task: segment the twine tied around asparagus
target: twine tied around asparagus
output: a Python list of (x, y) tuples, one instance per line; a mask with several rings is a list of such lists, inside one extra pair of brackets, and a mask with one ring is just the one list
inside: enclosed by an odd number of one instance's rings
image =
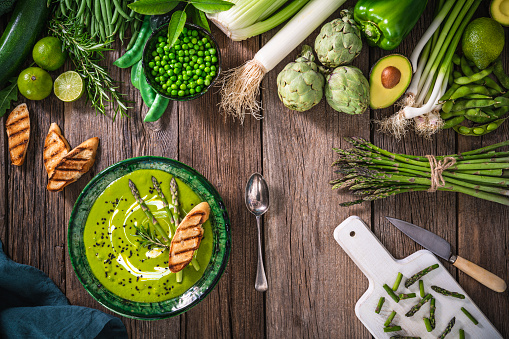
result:
[(441, 161), (437, 160), (434, 155), (426, 155), (426, 157), (429, 161), (430, 165), (430, 170), (431, 174), (430, 177), (431, 185), (427, 192), (436, 192), (438, 188), (445, 186), (445, 181), (442, 175), (443, 171), (444, 171), (456, 164), (456, 159), (452, 157), (446, 157)]

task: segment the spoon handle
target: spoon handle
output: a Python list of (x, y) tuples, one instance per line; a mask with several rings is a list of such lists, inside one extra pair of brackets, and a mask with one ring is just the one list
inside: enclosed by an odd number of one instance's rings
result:
[(264, 292), (268, 289), (268, 285), (265, 273), (263, 262), (262, 252), (261, 233), (261, 216), (256, 216), (258, 232), (258, 259), (257, 272), (255, 284), (255, 289), (260, 292)]

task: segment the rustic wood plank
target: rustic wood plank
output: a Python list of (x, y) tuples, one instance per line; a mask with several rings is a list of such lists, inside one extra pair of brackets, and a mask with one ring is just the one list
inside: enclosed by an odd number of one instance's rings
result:
[[(257, 251), (255, 218), (247, 210), (244, 204), (244, 188), (250, 174), (261, 170), (261, 156), (260, 123), (248, 118), (243, 127), (236, 121), (226, 120), (219, 114), (218, 107), (219, 94), (209, 92), (198, 100), (179, 104), (179, 160), (193, 167), (200, 172), (215, 186), (225, 202), (231, 220), (232, 250), (227, 270), (212, 293), (197, 306), (185, 314), (185, 337), (194, 338), (208, 337), (225, 338), (264, 337), (263, 294), (254, 291), (254, 280), (256, 269)], [(251, 58), (259, 45), (256, 38), (240, 43), (233, 43), (214, 27), (213, 32), (221, 49), (223, 69), (232, 68)]]
[[(324, 100), (310, 111), (303, 113), (293, 112), (284, 107), (278, 98), (276, 80), (278, 74), (288, 62), (293, 61), (300, 50), (295, 50), (264, 79), (262, 96), (264, 109), (263, 132), (263, 170), (271, 191), (271, 208), (266, 215), (264, 224), (266, 263), (269, 286), (266, 296), (267, 337), (309, 338), (330, 337), (345, 338), (368, 337), (369, 333), (354, 315), (354, 304), (367, 288), (367, 280), (335, 241), (332, 235), (334, 228), (351, 214), (357, 214), (369, 223), (371, 216), (369, 205), (341, 209), (338, 204), (351, 198), (333, 191), (328, 183), (334, 176), (330, 167), (334, 157), (333, 147), (347, 146), (341, 137), (354, 135), (369, 138), (369, 112), (359, 117), (335, 112)], [(368, 49), (364, 48), (362, 53), (354, 62), (366, 75), (369, 71)], [(312, 46), (319, 29), (304, 42)], [(275, 32), (262, 36), (265, 43)], [(339, 16), (337, 12), (330, 20)]]

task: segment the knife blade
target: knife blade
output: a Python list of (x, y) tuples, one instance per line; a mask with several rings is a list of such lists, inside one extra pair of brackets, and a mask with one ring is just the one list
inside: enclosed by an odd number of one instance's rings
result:
[(477, 265), (459, 256), (452, 254), (451, 244), (441, 237), (429, 231), (408, 222), (386, 216), (387, 220), (412, 239), (436, 255), (446, 260), (462, 271), (489, 288), (497, 292), (503, 292), (507, 289), (507, 285), (505, 281), (496, 275)]
[(438, 256), (452, 263), (454, 263), (456, 259), (456, 256), (452, 256), (451, 244), (441, 237), (425, 229), (405, 221), (389, 217), (385, 217), (389, 222), (395, 226), (413, 240), (419, 244), (432, 252)]

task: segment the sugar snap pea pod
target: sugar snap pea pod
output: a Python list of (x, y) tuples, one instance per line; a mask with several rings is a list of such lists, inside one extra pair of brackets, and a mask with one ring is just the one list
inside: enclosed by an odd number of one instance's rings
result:
[(493, 72), (493, 68), (489, 66), (489, 68), (483, 70), (479, 72), (473, 74), (469, 76), (464, 76), (457, 78), (454, 79), (455, 83), (462, 85), (469, 84), (476, 81), (484, 79), (486, 77)]
[(497, 101), (493, 99), (472, 99), (470, 100), (464, 100), (458, 101), (452, 106), (451, 111), (455, 111), (467, 109), (472, 108), (483, 107), (487, 107), (495, 105)]
[(461, 61), (461, 58), (456, 54), (454, 54), (452, 60), (455, 65), (459, 66)]
[(503, 68), (502, 62), (500, 56), (495, 62), (493, 66), (493, 72), (494, 74), (505, 89), (509, 89), (509, 77), (505, 72)]
[(150, 108), (153, 104), (156, 97), (156, 93), (148, 83), (145, 76), (143, 69), (142, 68), (139, 80), (139, 89), (143, 100), (146, 105)]
[(479, 126), (473, 127), (459, 126), (455, 126), (453, 127), (455, 131), (459, 134), (466, 136), (482, 136), (494, 131), (495, 130), (508, 118), (502, 118), (504, 119), (499, 119), (489, 123)]
[(113, 63), (115, 65), (120, 68), (127, 68), (133, 65), (142, 59), (143, 50), (146, 43), (151, 34), (150, 21), (149, 16), (145, 16), (143, 23), (135, 43), (134, 44), (131, 49)]
[(142, 62), (141, 60), (136, 63), (136, 64), (132, 66), (131, 71), (131, 82), (135, 88), (140, 89), (139, 85), (140, 83), (139, 79), (140, 79), (142, 68)]
[(481, 124), (490, 122), (497, 119), (492, 116), (492, 115), (488, 114), (479, 108), (475, 109), (469, 109), (465, 115), (466, 119), (475, 123), (479, 123)]
[(442, 127), (442, 129), (447, 129), (451, 128), (460, 124), (465, 120), (465, 116), (458, 116), (454, 117), (445, 121)]
[(496, 102), (494, 105), (497, 109), (498, 108), (505, 106), (509, 106), (509, 98), (502, 96), (501, 96), (494, 99)]
[(153, 122), (158, 120), (164, 113), (169, 103), (169, 99), (166, 98), (158, 94), (157, 94), (155, 99), (148, 112), (144, 119), (144, 122)]
[(453, 82), (452, 86), (446, 91), (446, 92), (439, 100), (439, 102), (443, 102), (451, 98), (452, 94), (461, 86)]
[(470, 95), (466, 95), (462, 98), (467, 99), (492, 99), (492, 97), (488, 95), (476, 94), (468, 94)]
[(490, 95), (490, 91), (484, 86), (480, 85), (471, 84), (469, 85), (465, 85), (458, 87), (456, 91), (451, 95), (450, 99), (455, 100), (459, 98), (462, 98), (467, 95), (472, 94), (477, 94)]

